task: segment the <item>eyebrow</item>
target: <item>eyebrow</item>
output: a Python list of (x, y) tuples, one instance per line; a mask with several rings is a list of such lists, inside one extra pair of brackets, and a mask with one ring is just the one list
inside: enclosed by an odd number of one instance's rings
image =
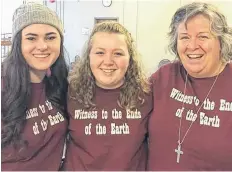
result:
[(114, 49), (114, 51), (123, 51), (124, 53), (124, 50), (120, 48), (118, 49)]
[[(113, 49), (113, 51), (123, 51), (124, 53), (124, 50), (120, 48), (115, 48), (117, 49)], [(103, 48), (97, 47), (94, 49), (99, 49), (105, 51), (105, 49)]]
[[(209, 32), (200, 32), (197, 34), (202, 34), (206, 33), (209, 34)], [(185, 32), (183, 33), (179, 33), (182, 34), (189, 34)]]
[(105, 50), (104, 48), (97, 47), (94, 49), (98, 49)]
[[(39, 36), (37, 34), (33, 33), (28, 33), (24, 36)], [(56, 35), (58, 33), (53, 32), (50, 32), (45, 34), (47, 36), (54, 34)]]
[(199, 34), (206, 34), (204, 33), (209, 34), (210, 34), (210, 32), (199, 32)]

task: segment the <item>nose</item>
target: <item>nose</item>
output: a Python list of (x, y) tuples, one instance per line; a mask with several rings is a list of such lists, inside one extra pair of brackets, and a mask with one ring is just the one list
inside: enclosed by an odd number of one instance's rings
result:
[(198, 48), (199, 46), (197, 40), (198, 39), (193, 38), (191, 40), (190, 38), (187, 48), (188, 46), (188, 49), (194, 50)]
[(104, 64), (107, 65), (113, 65), (114, 64), (113, 57), (111, 53), (107, 53), (104, 58)]
[(40, 41), (39, 39), (36, 46), (38, 50), (43, 51), (47, 50), (48, 46), (45, 40), (41, 39)]

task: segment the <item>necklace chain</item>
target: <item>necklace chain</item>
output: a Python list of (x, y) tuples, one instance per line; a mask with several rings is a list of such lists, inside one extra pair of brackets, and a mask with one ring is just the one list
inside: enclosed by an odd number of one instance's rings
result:
[[(181, 131), (182, 121), (182, 117), (183, 115), (181, 114), (179, 126), (178, 137), (179, 137), (178, 140), (178, 145), (181, 145), (184, 141), (190, 129), (191, 128), (194, 121), (193, 119), (190, 125), (183, 137), (182, 142), (181, 139)], [(218, 74), (215, 79), (211, 87), (206, 96), (204, 100), (201, 104), (196, 113), (198, 115), (199, 112), (203, 105), (205, 101), (208, 97), (212, 90), (218, 78), (219, 74)], [(187, 72), (185, 80), (184, 95), (185, 96), (187, 84), (188, 82), (188, 74)], [(182, 110), (184, 107), (184, 100), (182, 104)]]
[[(192, 120), (191, 123), (185, 133), (181, 141), (181, 132), (182, 122), (184, 107), (184, 102), (183, 100), (182, 107), (182, 112), (180, 116), (179, 124), (178, 137), (178, 145), (177, 149), (175, 149), (176, 154), (177, 152), (177, 158), (176, 162), (179, 163), (180, 161), (180, 154), (181, 156), (184, 152), (181, 149), (181, 145), (182, 145), (185, 139), (193, 124), (195, 120)], [(219, 72), (214, 81), (205, 98), (202, 102), (196, 113), (197, 117), (198, 115), (198, 114), (202, 107), (204, 103), (210, 94), (220, 74), (220, 72), (221, 66), (219, 69)], [(186, 93), (187, 86), (188, 80), (188, 73), (186, 73), (185, 83), (184, 88), (184, 97), (187, 95), (185, 95)]]

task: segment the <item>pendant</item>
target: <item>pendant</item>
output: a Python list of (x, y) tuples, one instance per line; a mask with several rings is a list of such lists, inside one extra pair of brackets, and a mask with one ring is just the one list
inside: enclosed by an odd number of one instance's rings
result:
[(183, 153), (183, 151), (181, 151), (181, 145), (182, 144), (178, 143), (178, 149), (175, 149), (175, 151), (177, 154), (177, 163), (181, 162), (180, 161), (180, 155), (184, 154)]

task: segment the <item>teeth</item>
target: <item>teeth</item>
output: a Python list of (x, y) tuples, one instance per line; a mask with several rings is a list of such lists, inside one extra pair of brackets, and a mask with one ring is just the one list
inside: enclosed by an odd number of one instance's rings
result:
[(199, 55), (193, 54), (195, 55), (187, 55), (189, 58), (194, 59), (200, 58), (204, 55)]
[(104, 71), (106, 73), (110, 73), (114, 71), (113, 69), (102, 69), (102, 71)]
[(47, 55), (34, 55), (34, 57), (39, 58), (45, 58), (49, 56), (49, 54), (45, 54)]

